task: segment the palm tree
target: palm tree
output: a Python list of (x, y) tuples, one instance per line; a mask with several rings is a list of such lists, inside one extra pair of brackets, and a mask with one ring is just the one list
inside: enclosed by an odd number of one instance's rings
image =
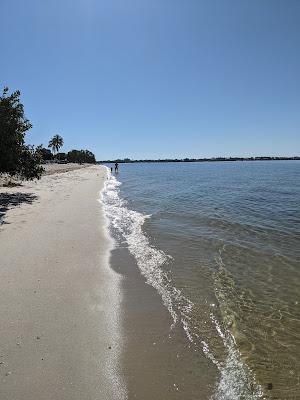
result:
[(53, 136), (53, 137), (49, 142), (48, 147), (52, 149), (54, 156), (56, 152), (57, 154), (59, 150), (63, 145), (64, 144), (63, 139), (60, 135), (57, 134)]

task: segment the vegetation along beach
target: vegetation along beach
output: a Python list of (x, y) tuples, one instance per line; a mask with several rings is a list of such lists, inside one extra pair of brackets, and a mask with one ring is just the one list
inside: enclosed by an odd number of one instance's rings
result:
[(0, 400), (300, 400), (300, 77), (300, 4), (298, 0), (217, 0), (213, 2), (206, 0), (101, 0), (1, 1), (0, 127)]

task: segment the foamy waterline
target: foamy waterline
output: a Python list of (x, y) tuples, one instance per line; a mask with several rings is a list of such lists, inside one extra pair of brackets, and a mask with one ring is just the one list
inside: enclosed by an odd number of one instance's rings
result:
[(171, 314), (173, 321), (171, 328), (176, 324), (180, 324), (184, 330), (188, 339), (195, 348), (204, 353), (220, 372), (220, 379), (217, 383), (215, 393), (211, 400), (237, 400), (241, 399), (252, 400), (264, 399), (261, 387), (256, 383), (254, 374), (243, 362), (233, 336), (228, 330), (223, 331), (217, 319), (213, 313), (209, 314), (211, 321), (227, 352), (226, 360), (222, 362), (217, 360), (208, 343), (195, 332), (191, 323), (191, 316), (194, 305), (180, 290), (173, 286), (172, 281), (165, 268), (171, 257), (160, 250), (151, 245), (149, 240), (143, 231), (142, 227), (146, 219), (151, 217), (128, 208), (126, 202), (119, 195), (119, 188), (121, 184), (107, 169), (108, 179), (102, 192), (102, 198), (104, 210), (109, 222), (109, 228), (118, 241), (127, 243), (129, 252), (134, 256), (140, 271), (145, 278), (147, 283), (154, 287), (160, 295), (164, 304)]
[[(104, 221), (103, 228), (108, 244), (105, 259), (105, 265), (109, 268), (109, 272), (112, 277), (111, 287), (110, 289), (113, 293), (110, 297), (112, 302), (110, 310), (106, 310), (106, 314), (108, 326), (107, 329), (110, 335), (110, 340), (113, 345), (110, 350), (108, 358), (106, 359), (104, 368), (106, 372), (106, 376), (110, 386), (113, 400), (127, 400), (128, 396), (126, 384), (120, 370), (120, 361), (123, 344), (121, 328), (122, 330), (121, 317), (121, 296), (120, 283), (121, 279), (119, 275), (110, 268), (110, 259), (112, 250), (115, 246), (115, 242), (109, 231), (110, 222), (105, 211), (103, 199), (103, 194), (107, 189), (106, 185), (108, 181), (106, 178), (102, 190), (100, 191), (98, 200), (102, 207), (102, 213)], [(108, 172), (106, 176), (108, 179)]]

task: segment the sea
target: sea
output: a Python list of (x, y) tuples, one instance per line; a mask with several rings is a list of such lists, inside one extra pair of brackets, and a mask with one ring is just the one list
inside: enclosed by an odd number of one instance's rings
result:
[(103, 195), (103, 201), (111, 232), (117, 244), (126, 245), (147, 285), (151, 286), (159, 295), (162, 303), (171, 316), (170, 331), (176, 327), (181, 330), (187, 343), (195, 350), (195, 354), (205, 358), (216, 372), (213, 393), (209, 398), (215, 400), (300, 399), (300, 161), (237, 161), (229, 162), (132, 163), (120, 164), (118, 173), (111, 173), (108, 168), (108, 177)]

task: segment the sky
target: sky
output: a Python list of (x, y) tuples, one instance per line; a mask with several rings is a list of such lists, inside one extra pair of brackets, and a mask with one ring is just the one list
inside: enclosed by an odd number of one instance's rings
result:
[(128, 157), (132, 159), (234, 156), (291, 156), (300, 154), (300, 0), (41, 0), (0, 0), (1, 31), (0, 40), (0, 85), (9, 87), (11, 91), (20, 90), (26, 116), (34, 125), (27, 135), (27, 143), (48, 145), (49, 138), (59, 133), (64, 139), (63, 151), (85, 148), (94, 152), (98, 160)]

